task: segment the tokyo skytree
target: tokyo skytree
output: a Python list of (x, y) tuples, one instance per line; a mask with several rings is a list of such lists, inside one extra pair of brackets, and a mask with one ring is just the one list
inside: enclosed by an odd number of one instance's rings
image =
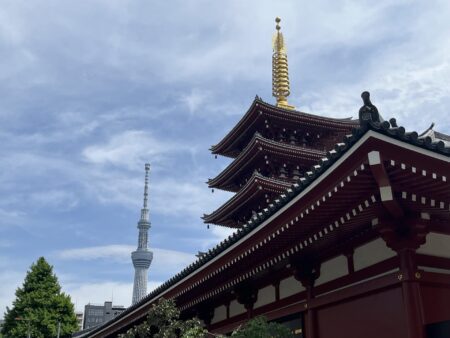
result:
[(145, 166), (145, 175), (144, 198), (143, 207), (141, 210), (141, 215), (137, 227), (139, 229), (138, 246), (136, 251), (132, 252), (131, 256), (135, 271), (133, 291), (132, 304), (134, 304), (138, 302), (146, 296), (147, 292), (148, 274), (148, 270), (152, 262), (153, 254), (148, 248), (148, 231), (150, 227), (149, 216), (149, 210), (147, 206), (148, 198), (148, 180), (150, 168), (150, 164), (146, 163)]

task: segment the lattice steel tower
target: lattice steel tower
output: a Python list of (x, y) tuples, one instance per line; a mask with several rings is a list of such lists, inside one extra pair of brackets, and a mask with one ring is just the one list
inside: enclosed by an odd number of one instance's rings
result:
[(148, 248), (148, 231), (150, 227), (149, 216), (149, 210), (147, 206), (148, 198), (148, 180), (150, 168), (150, 164), (146, 163), (145, 166), (145, 176), (144, 199), (143, 206), (137, 228), (139, 229), (138, 246), (136, 251), (132, 252), (131, 256), (135, 271), (133, 291), (132, 304), (136, 303), (146, 296), (147, 292), (148, 274), (148, 270), (152, 262), (153, 254)]

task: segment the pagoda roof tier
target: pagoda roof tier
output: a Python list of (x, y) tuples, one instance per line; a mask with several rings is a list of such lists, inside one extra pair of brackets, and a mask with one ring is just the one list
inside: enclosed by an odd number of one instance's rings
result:
[(269, 140), (256, 132), (252, 139), (236, 159), (235, 159), (216, 177), (208, 181), (209, 188), (218, 188), (224, 190), (236, 192), (241, 188), (243, 179), (248, 176), (244, 174), (252, 171), (255, 167), (257, 162), (265, 161), (274, 157), (286, 159), (294, 162), (302, 167), (310, 167), (326, 155), (326, 152), (280, 142)]
[(275, 120), (282, 124), (291, 127), (294, 125), (300, 127), (305, 126), (316, 129), (326, 128), (328, 130), (333, 130), (337, 132), (349, 132), (353, 128), (359, 126), (359, 120), (354, 120), (350, 118), (344, 118), (340, 119), (325, 117), (288, 109), (284, 109), (270, 104), (263, 101), (257, 96), (246, 113), (230, 132), (218, 143), (210, 148), (213, 154), (218, 154), (230, 157), (237, 157), (240, 151), (240, 146), (252, 137), (256, 131), (260, 131), (264, 127), (264, 123), (268, 118), (271, 122)]
[(255, 172), (247, 182), (244, 187), (224, 204), (211, 214), (205, 215), (202, 217), (205, 223), (210, 224), (214, 224), (234, 228), (238, 228), (246, 222), (240, 222), (236, 219), (241, 215), (243, 211), (247, 211), (257, 202), (259, 202), (264, 199), (266, 194), (278, 195), (285, 191), (291, 184), (291, 183), (276, 179), (268, 178), (256, 172)]

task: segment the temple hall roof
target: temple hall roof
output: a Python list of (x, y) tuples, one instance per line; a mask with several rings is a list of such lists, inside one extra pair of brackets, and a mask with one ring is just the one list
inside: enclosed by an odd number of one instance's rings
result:
[(298, 183), (294, 184), (270, 204), (268, 208), (254, 216), (246, 225), (238, 230), (180, 272), (158, 287), (138, 303), (133, 305), (126, 310), (111, 321), (104, 324), (89, 333), (89, 336), (94, 335), (101, 332), (110, 326), (135, 312), (149, 302), (159, 297), (186, 278), (209, 263), (259, 227), (266, 220), (274, 215), (300, 194), (305, 191), (317, 181), (333, 164), (338, 162), (353, 146), (367, 134), (380, 135), (387, 138), (398, 144), (403, 144), (407, 146), (411, 146), (419, 152), (427, 151), (443, 158), (450, 158), (450, 146), (445, 143), (442, 139), (433, 141), (431, 138), (420, 138), (417, 132), (406, 132), (403, 127), (398, 127), (392, 128), (388, 122), (381, 123), (369, 123), (363, 128), (354, 130), (352, 134), (346, 136), (341, 143), (337, 144), (334, 150), (330, 151), (327, 155), (318, 165), (314, 166), (312, 171), (307, 175)]

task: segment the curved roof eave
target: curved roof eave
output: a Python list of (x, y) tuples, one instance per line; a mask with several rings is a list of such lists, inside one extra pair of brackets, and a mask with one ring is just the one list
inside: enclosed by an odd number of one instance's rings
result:
[(225, 182), (235, 176), (236, 170), (241, 170), (250, 164), (252, 159), (256, 156), (255, 150), (257, 146), (260, 147), (265, 147), (259, 151), (265, 151), (269, 147), (274, 147), (280, 150), (281, 155), (295, 152), (298, 154), (302, 154), (302, 158), (305, 159), (309, 158), (312, 161), (317, 161), (325, 156), (326, 152), (305, 148), (299, 146), (282, 143), (270, 140), (257, 133), (256, 132), (252, 139), (239, 155), (220, 173), (214, 179), (209, 179), (207, 183), (209, 188), (219, 188), (225, 190), (229, 190), (221, 187)]
[[(247, 196), (253, 191), (258, 191), (258, 187), (261, 186), (263, 191), (273, 188), (277, 189), (280, 193), (292, 184), (284, 181), (283, 181), (265, 177), (258, 173), (253, 173), (252, 177), (249, 179), (242, 189), (216, 210), (210, 214), (205, 214), (202, 218), (206, 224), (225, 225), (219, 220), (232, 212), (243, 207), (240, 202), (241, 200), (252, 196)], [(237, 204), (240, 207), (236, 207)]]
[(315, 122), (328, 124), (330, 127), (334, 125), (335, 127), (340, 126), (343, 128), (347, 127), (350, 128), (359, 126), (359, 120), (354, 120), (351, 118), (333, 118), (315, 115), (295, 110), (286, 109), (275, 106), (263, 101), (260, 97), (256, 96), (249, 108), (242, 118), (238, 122), (225, 136), (220, 142), (210, 147), (210, 151), (214, 154), (218, 154), (230, 157), (234, 157), (231, 154), (232, 150), (228, 148), (235, 144), (238, 138), (246, 132), (256, 121), (259, 115), (256, 111), (255, 107), (260, 107), (264, 108), (272, 113), (279, 113), (284, 115), (283, 118), (294, 118), (298, 120), (304, 119), (313, 121)]

